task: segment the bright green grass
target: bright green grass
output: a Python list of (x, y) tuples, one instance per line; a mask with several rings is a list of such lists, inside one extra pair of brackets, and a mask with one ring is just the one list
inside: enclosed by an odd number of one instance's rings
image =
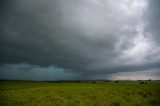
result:
[(0, 106), (160, 106), (160, 83), (158, 82), (153, 81), (147, 84), (138, 84), (138, 82), (126, 82), (128, 83), (121, 82), (117, 83), (113, 82), (101, 83), (58, 83), (36, 82), (28, 82), (4, 81), (0, 81)]

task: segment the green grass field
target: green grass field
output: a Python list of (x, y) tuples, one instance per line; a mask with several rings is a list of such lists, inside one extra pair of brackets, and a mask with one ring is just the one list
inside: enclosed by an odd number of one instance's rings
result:
[(121, 82), (117, 83), (113, 82), (93, 83), (87, 83), (83, 82), (79, 83), (58, 83), (38, 82), (34, 82), (12, 81), (0, 81), (0, 106), (160, 106), (160, 82), (156, 81), (151, 81), (147, 84), (140, 84), (137, 82)]

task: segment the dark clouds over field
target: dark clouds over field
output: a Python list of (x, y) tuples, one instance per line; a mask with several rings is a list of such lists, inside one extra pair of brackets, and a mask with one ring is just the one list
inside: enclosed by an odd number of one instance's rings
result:
[[(157, 79), (160, 75), (160, 6), (160, 0), (84, 0), (13, 0), (2, 0), (0, 3), (0, 75), (0, 79), (20, 79), (43, 80), (77, 79), (117, 79), (114, 77), (120, 78), (120, 76), (128, 76), (136, 73), (141, 78), (150, 78)], [(149, 73), (146, 77), (144, 73)]]

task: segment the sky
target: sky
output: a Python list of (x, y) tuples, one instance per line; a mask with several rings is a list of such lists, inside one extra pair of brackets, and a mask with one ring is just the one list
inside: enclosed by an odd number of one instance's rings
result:
[(0, 3), (0, 79), (21, 80), (94, 80), (98, 79), (115, 80), (140, 80), (147, 79), (160, 80), (160, 0), (13, 0), (1, 0)]

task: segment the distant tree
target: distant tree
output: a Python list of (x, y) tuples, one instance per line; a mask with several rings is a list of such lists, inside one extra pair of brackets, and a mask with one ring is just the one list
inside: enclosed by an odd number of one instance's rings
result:
[(145, 80), (145, 84), (148, 84), (147, 80), (146, 82)]
[(151, 79), (148, 79), (148, 81), (151, 81)]
[(144, 81), (140, 80), (139, 83), (140, 84), (144, 84)]
[(115, 83), (119, 83), (119, 81), (115, 81)]

